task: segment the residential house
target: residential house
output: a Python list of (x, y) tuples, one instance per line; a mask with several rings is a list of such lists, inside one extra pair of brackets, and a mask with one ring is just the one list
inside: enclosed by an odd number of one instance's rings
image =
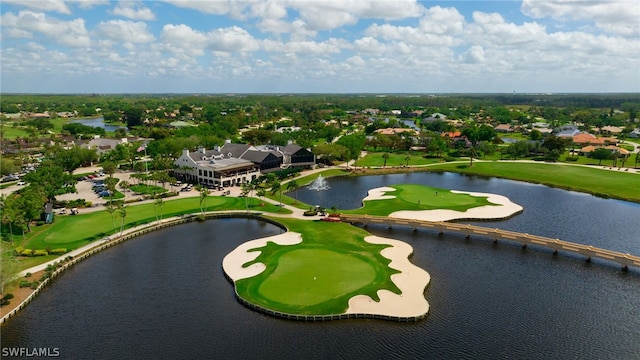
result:
[(572, 137), (573, 143), (583, 146), (590, 145), (598, 145), (617, 144), (617, 139), (603, 137), (599, 138), (592, 134), (583, 132)]
[(408, 128), (384, 128), (382, 129), (378, 129), (375, 131), (377, 134), (386, 135), (395, 135), (404, 133), (408, 133), (411, 135), (417, 135), (418, 131), (414, 129)]
[(514, 131), (513, 127), (509, 124), (499, 124), (494, 128), (496, 132), (505, 133), (510, 133)]

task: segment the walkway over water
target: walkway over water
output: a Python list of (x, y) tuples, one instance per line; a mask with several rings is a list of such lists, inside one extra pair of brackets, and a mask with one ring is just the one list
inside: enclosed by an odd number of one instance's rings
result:
[(519, 243), (525, 248), (528, 245), (536, 245), (552, 249), (554, 254), (563, 251), (579, 254), (585, 256), (589, 262), (592, 258), (597, 258), (618, 263), (625, 271), (630, 266), (634, 266), (640, 268), (640, 256), (632, 255), (581, 244), (524, 233), (472, 225), (448, 222), (436, 222), (420, 220), (393, 218), (381, 216), (359, 215), (342, 214), (340, 217), (342, 222), (356, 223), (360, 223), (366, 226), (370, 224), (379, 224), (391, 227), (395, 225), (411, 227), (415, 230), (422, 228), (434, 229), (441, 233), (448, 231), (464, 234), (467, 238), (473, 235), (478, 235), (486, 237), (493, 238), (494, 242), (501, 239)]

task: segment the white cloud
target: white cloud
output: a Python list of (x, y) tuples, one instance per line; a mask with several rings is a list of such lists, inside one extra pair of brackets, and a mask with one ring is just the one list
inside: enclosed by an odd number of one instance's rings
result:
[(37, 13), (28, 10), (24, 11), (20, 11), (17, 16), (10, 12), (3, 14), (1, 18), (3, 28), (13, 29), (14, 31), (33, 32), (41, 33), (52, 41), (60, 45), (71, 47), (85, 47), (89, 46), (91, 42), (87, 31), (85, 27), (84, 19), (77, 19), (69, 21), (64, 21), (47, 16), (43, 13)]
[(380, 1), (378, 0), (325, 0), (321, 1), (291, 1), (290, 6), (299, 13), (302, 20), (308, 25), (309, 29), (314, 31), (335, 29), (343, 26), (356, 24), (360, 18), (374, 18), (388, 20), (396, 20), (421, 16), (424, 9), (417, 1), (413, 0)]
[(466, 27), (467, 36), (471, 37), (472, 41), (475, 41), (486, 44), (494, 44), (502, 46), (513, 46), (528, 43), (536, 42), (546, 35), (546, 28), (540, 24), (534, 23), (525, 23), (522, 25), (506, 22), (501, 14), (493, 13), (473, 12), (474, 23)]
[(627, 36), (636, 36), (640, 35), (640, 3), (633, 0), (592, 0), (588, 1), (580, 0), (546, 0), (542, 1), (524, 0), (521, 7), (523, 13), (534, 18), (539, 18), (550, 17), (557, 20), (571, 19), (578, 20), (588, 20), (593, 21), (598, 28), (611, 33)]
[(461, 33), (465, 24), (464, 17), (454, 8), (443, 8), (438, 6), (427, 9), (424, 16), (420, 21), (420, 29), (427, 33), (443, 35), (455, 35)]
[(468, 63), (481, 63), (485, 61), (484, 51), (482, 47), (482, 46), (475, 45), (467, 49), (467, 50), (462, 56), (462, 58), (463, 62)]
[(249, 52), (258, 50), (259, 46), (257, 41), (246, 30), (236, 26), (228, 28), (218, 29), (208, 34), (208, 48), (215, 51), (232, 52)]
[(96, 27), (96, 33), (104, 37), (121, 42), (136, 43), (146, 43), (155, 40), (154, 36), (148, 31), (147, 24), (143, 22), (136, 22), (120, 20), (111, 20), (109, 21), (99, 23)]
[(169, 24), (164, 26), (161, 36), (162, 46), (166, 50), (191, 56), (202, 56), (205, 49), (221, 52), (235, 53), (240, 52), (251, 52), (259, 49), (259, 43), (255, 38), (244, 29), (236, 26), (219, 29), (206, 33), (193, 29), (187, 25), (182, 24), (178, 25), (173, 25)]
[(145, 21), (155, 20), (155, 15), (150, 9), (145, 7), (141, 7), (136, 3), (128, 1), (120, 1), (113, 11), (113, 14), (136, 20), (147, 20)]
[(69, 8), (65, 3), (64, 0), (39, 0), (35, 1), (31, 0), (2, 0), (3, 3), (8, 4), (24, 6), (31, 9), (38, 11), (43, 11), (56, 12), (64, 14), (71, 14), (71, 10)]
[(193, 29), (187, 25), (182, 24), (178, 25), (168, 24), (164, 26), (161, 34), (162, 46), (169, 51), (187, 54), (191, 54), (193, 56), (200, 56), (204, 54), (204, 50), (207, 45), (207, 36), (201, 32)]
[(259, 2), (259, 0), (216, 0), (212, 1), (194, 0), (164, 0), (178, 7), (192, 9), (206, 14), (221, 15), (228, 15), (236, 19), (245, 19), (247, 10), (251, 5)]
[(277, 52), (302, 55), (303, 56), (310, 55), (319, 56), (340, 53), (342, 47), (346, 46), (346, 42), (342, 40), (332, 38), (322, 42), (310, 41), (298, 41), (280, 42), (269, 40), (268, 39), (263, 41), (263, 50), (270, 52)]
[(67, 0), (67, 3), (74, 4), (76, 4), (79, 8), (86, 9), (90, 9), (97, 6), (110, 4), (110, 0)]

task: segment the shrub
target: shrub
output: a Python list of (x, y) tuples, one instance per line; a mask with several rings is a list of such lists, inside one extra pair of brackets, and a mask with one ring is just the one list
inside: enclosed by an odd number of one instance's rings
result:
[(21, 246), (19, 246), (14, 249), (15, 255), (22, 255), (22, 253), (25, 249)]
[(31, 249), (24, 249), (21, 253), (22, 256), (33, 256), (33, 250)]
[(31, 282), (30, 282), (26, 280), (22, 280), (21, 282), (20, 280), (19, 287), (22, 288), (29, 287), (31, 286)]
[(54, 248), (56, 249), (51, 249), (49, 252), (49, 254), (64, 254), (68, 251), (67, 250), (66, 248)]
[(42, 249), (38, 250), (36, 250), (33, 252), (33, 256), (45, 256), (49, 255), (47, 251)]
[(317, 215), (317, 211), (313, 210), (308, 210), (303, 213), (304, 216), (313, 216)]
[(25, 278), (28, 278), (32, 276), (32, 273), (28, 272), (25, 274)]
[(38, 280), (36, 280), (32, 282), (30, 288), (35, 290), (36, 289), (37, 289), (40, 283)]
[(9, 293), (5, 295), (0, 299), (0, 306), (8, 305), (10, 303), (9, 300), (14, 298), (14, 295), (10, 293)]

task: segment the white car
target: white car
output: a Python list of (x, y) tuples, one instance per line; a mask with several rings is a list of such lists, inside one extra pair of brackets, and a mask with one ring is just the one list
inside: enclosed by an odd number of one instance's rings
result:
[(19, 186), (22, 186), (26, 184), (24, 181), (21, 181), (17, 182), (18, 187)]

